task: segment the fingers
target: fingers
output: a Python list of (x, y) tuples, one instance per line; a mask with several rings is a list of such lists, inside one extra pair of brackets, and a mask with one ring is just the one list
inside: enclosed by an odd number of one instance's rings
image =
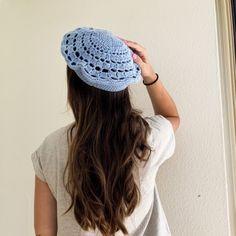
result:
[(147, 53), (146, 48), (145, 48), (139, 44), (133, 41), (125, 39), (119, 36), (116, 36), (120, 39), (133, 51), (133, 53), (137, 55), (138, 57), (138, 59), (137, 59), (140, 65), (141, 61), (139, 60), (142, 60), (142, 62), (147, 63), (148, 63)]
[(133, 48), (137, 51), (138, 51), (142, 52), (146, 49), (137, 43), (132, 41), (126, 41), (126, 42), (129, 46)]
[(136, 42), (129, 40), (124, 39), (118, 36), (117, 37), (119, 38), (123, 41), (130, 47), (134, 49), (139, 52), (142, 52), (146, 50), (143, 46), (140, 45)]
[(127, 40), (119, 36), (115, 36), (117, 37), (123, 41), (127, 41)]
[(146, 63), (148, 62), (146, 49), (142, 46), (140, 45), (136, 42), (129, 40), (127, 40), (119, 36), (116, 36), (120, 39), (136, 54), (144, 61), (142, 62), (146, 62)]
[(116, 37), (117, 37), (122, 40), (127, 41), (125, 39), (121, 37), (116, 35)]
[(133, 53), (133, 57), (132, 55), (134, 62), (136, 62), (142, 69), (144, 65), (144, 64), (143, 60), (138, 56), (140, 55), (134, 54)]

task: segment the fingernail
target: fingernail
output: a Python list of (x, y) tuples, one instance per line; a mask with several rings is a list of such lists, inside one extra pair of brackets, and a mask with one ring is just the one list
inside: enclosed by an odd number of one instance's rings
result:
[(138, 55), (134, 54), (132, 55), (135, 60), (137, 57), (137, 56)]

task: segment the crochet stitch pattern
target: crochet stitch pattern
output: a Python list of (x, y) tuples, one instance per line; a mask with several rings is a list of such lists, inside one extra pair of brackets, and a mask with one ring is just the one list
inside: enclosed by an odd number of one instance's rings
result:
[(132, 60), (132, 50), (120, 39), (107, 30), (101, 29), (97, 29), (90, 27), (80, 27), (65, 34), (61, 42), (61, 52), (67, 64), (79, 77), (82, 80), (89, 85), (107, 91), (119, 91), (125, 89), (130, 83), (136, 83), (140, 80), (141, 70), (139, 65)]

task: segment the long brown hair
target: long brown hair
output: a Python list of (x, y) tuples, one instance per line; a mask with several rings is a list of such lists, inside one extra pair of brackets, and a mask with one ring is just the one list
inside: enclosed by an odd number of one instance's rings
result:
[[(150, 131), (148, 124), (140, 115), (141, 111), (133, 108), (131, 104), (128, 87), (121, 91), (113, 92), (101, 90), (88, 85), (81, 80), (74, 71), (67, 66), (67, 100), (72, 110), (75, 120), (67, 132), (68, 150), (68, 158), (63, 176), (64, 185), (71, 198), (71, 202), (70, 206), (64, 214), (74, 206), (74, 215), (76, 220), (83, 230), (93, 229), (98, 228), (102, 235), (114, 235), (119, 229), (125, 234), (129, 233), (124, 224), (124, 219), (132, 213), (140, 201), (140, 191), (133, 174), (136, 161), (147, 161), (152, 150), (147, 141), (147, 136)], [(67, 183), (65, 180), (65, 175), (66, 169), (68, 172)], [(75, 134), (72, 138), (72, 130), (75, 129)]]

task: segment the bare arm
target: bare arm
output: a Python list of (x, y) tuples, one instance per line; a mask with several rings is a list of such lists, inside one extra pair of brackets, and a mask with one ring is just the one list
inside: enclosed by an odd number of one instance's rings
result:
[[(147, 86), (146, 87), (150, 96), (153, 107), (155, 114), (160, 114), (167, 118), (172, 124), (174, 131), (176, 131), (180, 124), (180, 118), (175, 104), (173, 100), (165, 88), (160, 80), (159, 80), (154, 83), (154, 84)], [(148, 83), (154, 81), (156, 77), (155, 73), (152, 78), (147, 78), (144, 80)]]
[(35, 185), (34, 206), (34, 223), (35, 235), (38, 236), (56, 236), (57, 234), (57, 208), (56, 201), (49, 188), (47, 184), (48, 183), (46, 183), (42, 181), (35, 175)]
[[(170, 121), (173, 127), (174, 132), (176, 131), (180, 124), (180, 118), (175, 104), (173, 100), (165, 88), (160, 80), (159, 80), (154, 83), (154, 84), (147, 86), (146, 87), (148, 91), (153, 107), (155, 114), (160, 114), (162, 115)], [(149, 61), (146, 49), (142, 46), (135, 42), (128, 40), (122, 38), (118, 36), (121, 40), (125, 42), (128, 47), (130, 47), (133, 52), (133, 58), (136, 63), (141, 67), (141, 74), (143, 78), (146, 83), (150, 83), (156, 79), (156, 76), (154, 71)]]

